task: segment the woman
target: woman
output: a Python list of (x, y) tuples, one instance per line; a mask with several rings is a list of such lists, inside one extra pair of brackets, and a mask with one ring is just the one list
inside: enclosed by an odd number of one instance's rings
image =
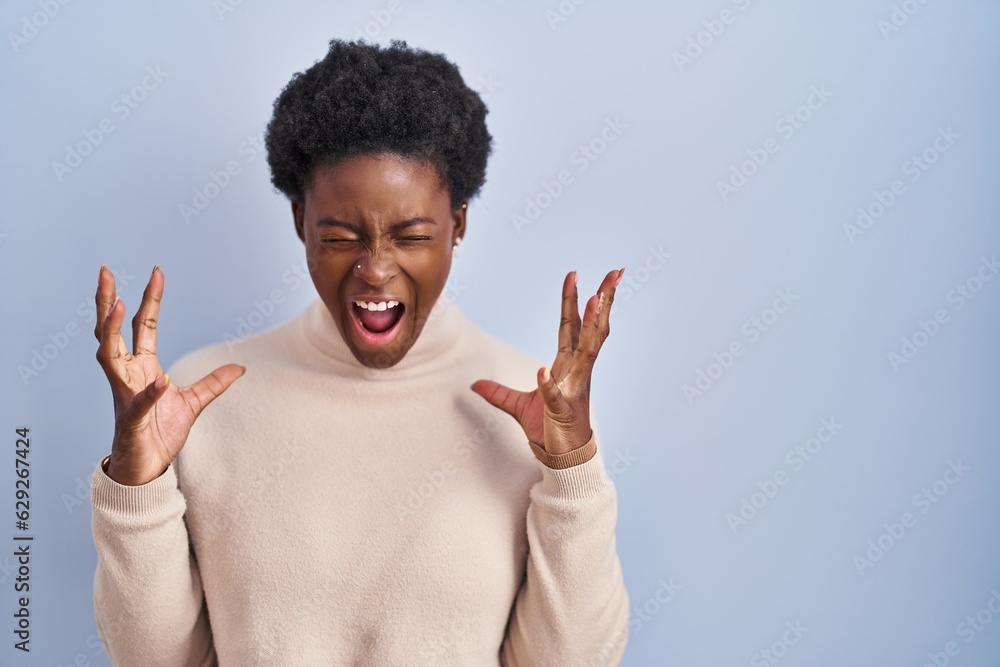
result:
[(599, 350), (609, 331), (608, 314), (622, 270), (610, 271), (579, 315), (575, 272), (564, 280), (558, 353), (550, 371), (536, 360), (478, 328), (441, 296), (458, 243), (465, 233), (467, 202), (481, 190), (491, 143), (482, 102), (445, 58), (396, 41), (387, 47), (333, 40), (326, 58), (293, 77), (276, 101), (266, 137), (273, 184), (290, 198), (296, 234), (302, 240), (318, 299), (291, 321), (253, 336), (232, 349), (220, 343), (187, 354), (163, 374), (156, 356), (156, 332), (165, 274), (155, 266), (132, 322), (132, 353), (120, 334), (126, 312), (109, 271), (101, 267), (97, 292), (99, 360), (111, 384), (116, 416), (112, 453), (93, 471), (93, 532), (98, 554), (94, 606), (98, 627), (113, 662), (123, 665), (601, 665), (618, 663), (627, 639), (628, 603), (615, 544), (616, 494), (603, 466), (589, 404), (590, 377)]

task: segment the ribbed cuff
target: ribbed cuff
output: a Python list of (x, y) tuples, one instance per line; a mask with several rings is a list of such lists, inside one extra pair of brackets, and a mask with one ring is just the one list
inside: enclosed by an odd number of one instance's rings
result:
[(550, 497), (566, 500), (581, 500), (593, 497), (607, 491), (613, 485), (605, 470), (601, 457), (594, 456), (584, 463), (563, 469), (552, 469), (542, 465), (542, 474), (541, 491)]
[(535, 444), (529, 441), (529, 444), (536, 458), (549, 468), (554, 469), (564, 469), (585, 463), (595, 456), (597, 450), (595, 436), (593, 433), (590, 440), (582, 446), (562, 454), (552, 454), (547, 452), (542, 448)]
[(169, 465), (165, 472), (155, 479), (141, 485), (125, 485), (117, 482), (108, 476), (104, 470), (104, 465), (108, 457), (104, 458), (96, 467), (92, 477), (92, 487), (91, 504), (94, 509), (106, 512), (134, 516), (149, 516), (160, 512), (173, 497), (178, 488), (177, 479), (173, 464)]

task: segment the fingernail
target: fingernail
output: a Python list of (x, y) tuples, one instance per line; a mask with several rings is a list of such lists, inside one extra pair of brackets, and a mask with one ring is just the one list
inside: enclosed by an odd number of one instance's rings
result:
[(574, 286), (578, 286), (578, 275), (577, 271), (573, 271), (573, 282)]
[(155, 264), (151, 272), (151, 277), (155, 274), (157, 267), (158, 269), (158, 264)]
[(99, 282), (104, 270), (105, 270), (106, 266), (105, 264), (102, 264), (99, 270)]
[(624, 272), (625, 271), (625, 267), (623, 267), (619, 270), (619, 274), (616, 280), (615, 285), (616, 287), (619, 286), (621, 281), (622, 281)]
[(545, 366), (543, 369), (543, 381), (547, 383), (549, 382), (551, 378), (549, 366)]
[(599, 299), (597, 309), (597, 313), (600, 314), (601, 310), (602, 310), (604, 298), (604, 294), (602, 290), (599, 293)]
[(165, 373), (158, 377), (155, 381), (153, 386), (157, 389), (161, 389), (168, 384), (169, 380), (169, 375)]

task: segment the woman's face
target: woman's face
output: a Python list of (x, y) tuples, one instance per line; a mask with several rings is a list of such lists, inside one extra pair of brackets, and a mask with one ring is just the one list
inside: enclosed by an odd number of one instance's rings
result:
[[(305, 247), (310, 274), (319, 295), (333, 317), (347, 345), (361, 364), (374, 368), (388, 368), (401, 360), (417, 339), (449, 275), (454, 242), (465, 233), (465, 207), (451, 211), (449, 191), (442, 187), (436, 167), (393, 154), (353, 157), (329, 166), (316, 166), (302, 202), (291, 202), (296, 230)], [(360, 308), (359, 302), (376, 303), (375, 311)]]

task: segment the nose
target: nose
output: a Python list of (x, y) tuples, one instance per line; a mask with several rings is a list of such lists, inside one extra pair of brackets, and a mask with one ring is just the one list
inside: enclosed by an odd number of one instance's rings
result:
[(359, 255), (354, 262), (353, 273), (356, 277), (375, 287), (383, 286), (393, 278), (398, 270), (391, 252), (373, 248)]

